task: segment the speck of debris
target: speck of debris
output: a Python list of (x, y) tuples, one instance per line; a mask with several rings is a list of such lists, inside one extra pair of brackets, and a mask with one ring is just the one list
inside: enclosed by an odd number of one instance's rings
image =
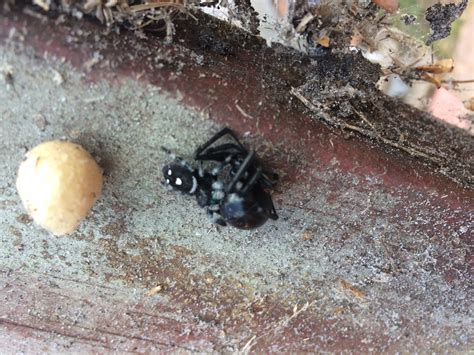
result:
[(52, 79), (55, 84), (57, 85), (61, 85), (64, 81), (64, 79), (61, 73), (55, 70), (53, 70), (53, 75)]
[(457, 5), (452, 3), (444, 5), (438, 3), (432, 6), (427, 9), (425, 15), (425, 19), (430, 23), (431, 31), (432, 31), (425, 43), (428, 45), (430, 45), (435, 41), (445, 38), (450, 35), (451, 30), (451, 26), (454, 21), (461, 16), (463, 12), (466, 8), (469, 0), (463, 0)]
[(11, 66), (7, 64), (7, 65), (2, 66), (0, 69), (3, 75), (5, 83), (10, 86), (13, 86), (14, 83), (13, 70)]
[(46, 119), (42, 114), (38, 114), (33, 117), (34, 122), (40, 131), (44, 131), (45, 130), (48, 123)]
[(20, 223), (25, 224), (25, 225), (30, 223), (32, 221), (31, 217), (27, 214), (21, 214), (17, 216), (16, 220)]
[(98, 52), (94, 52), (93, 57), (84, 63), (83, 67), (88, 71), (89, 71), (103, 59), (103, 56)]
[(410, 25), (414, 23), (417, 19), (418, 18), (414, 15), (410, 14), (403, 14), (401, 17), (402, 20), (405, 25)]

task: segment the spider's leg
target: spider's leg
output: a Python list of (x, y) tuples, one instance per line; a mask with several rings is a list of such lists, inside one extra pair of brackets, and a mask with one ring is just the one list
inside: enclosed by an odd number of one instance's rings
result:
[(215, 177), (217, 178), (222, 171), (223, 171), (225, 167), (229, 165), (229, 163), (224, 161), (220, 163), (212, 169), (210, 173)]
[(227, 224), (220, 214), (217, 212), (219, 207), (217, 204), (217, 210), (216, 212), (216, 208), (211, 205), (207, 210), (208, 215), (212, 223), (218, 225), (222, 226), (226, 226)]
[(198, 147), (196, 151), (195, 156), (199, 155), (205, 150), (209, 147), (215, 142), (222, 137), (228, 134), (229, 135), (234, 139), (241, 150), (246, 152), (247, 151), (243, 145), (240, 142), (234, 133), (230, 128), (226, 127), (220, 131), (218, 132), (212, 137), (204, 144)]
[(247, 150), (242, 149), (241, 146), (234, 143), (226, 143), (213, 147), (208, 147), (205, 151), (201, 151), (197, 150), (194, 157), (196, 160), (211, 161), (223, 161), (230, 155), (239, 155), (245, 156), (248, 154)]
[(258, 190), (257, 195), (258, 193), (258, 200), (260, 201), (261, 205), (265, 210), (268, 214), (268, 217), (273, 220), (277, 220), (279, 218), (274, 206), (272, 198), (270, 194), (264, 190)]
[(162, 150), (167, 153), (170, 157), (172, 159), (178, 162), (183, 166), (184, 166), (191, 171), (193, 171), (193, 168), (187, 161), (171, 152), (172, 151), (163, 146), (161, 146), (161, 150)]
[[(209, 147), (206, 151), (199, 154), (195, 156), (195, 159), (203, 161), (210, 161), (227, 162), (231, 165), (232, 160), (236, 158), (242, 159), (248, 155), (248, 151), (244, 151), (240, 149), (240, 147), (235, 144), (231, 143), (227, 143), (214, 147)], [(267, 170), (262, 170), (261, 181), (264, 187), (270, 188), (275, 186), (279, 178), (277, 174)], [(226, 164), (224, 164), (220, 166), (222, 171)]]
[(239, 168), (233, 177), (232, 181), (227, 185), (225, 189), (226, 193), (228, 193), (232, 191), (239, 180), (241, 179), (253, 162), (256, 156), (256, 155), (255, 151), (251, 151), (247, 156), (240, 166)]
[[(225, 159), (221, 161), (215, 166), (214, 166), (210, 172), (210, 173), (214, 178), (218, 178), (222, 171), (228, 166), (233, 166), (234, 164), (234, 160), (236, 156), (237, 155), (228, 155)], [(211, 159), (214, 160), (216, 159)]]
[(269, 212), (269, 218), (273, 220), (277, 220), (278, 219), (278, 215), (275, 209), (271, 196), (269, 196), (269, 203), (270, 207)]
[(262, 168), (260, 167), (258, 167), (253, 175), (248, 181), (245, 186), (241, 189), (242, 194), (246, 194), (255, 184), (261, 178), (262, 174)]
[(208, 212), (218, 212), (220, 208), (220, 205), (218, 204), (214, 204), (209, 206), (208, 207)]
[(213, 223), (223, 227), (227, 226), (227, 224), (223, 218), (218, 214), (213, 214), (212, 219), (212, 221)]
[(203, 208), (209, 206), (211, 197), (209, 192), (198, 189), (196, 192), (196, 199), (199, 206)]
[(278, 174), (266, 171), (263, 171), (261, 178), (261, 181), (264, 187), (270, 188), (274, 187), (277, 183), (279, 178)]
[(220, 190), (213, 190), (212, 195), (212, 201), (222, 201), (222, 200), (225, 196), (225, 195), (224, 191)]
[(159, 147), (161, 148), (161, 150), (168, 154), (171, 158), (172, 156), (172, 159), (175, 159), (176, 158), (175, 154), (172, 153), (171, 150), (163, 146)]

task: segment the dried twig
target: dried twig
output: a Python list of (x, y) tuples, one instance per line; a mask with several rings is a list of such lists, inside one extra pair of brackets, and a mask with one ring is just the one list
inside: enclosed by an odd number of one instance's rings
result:
[(152, 2), (144, 4), (133, 5), (129, 7), (130, 11), (133, 13), (157, 8), (168, 7), (174, 7), (180, 9), (184, 9), (185, 5), (183, 1), (154, 1), (156, 2)]
[(297, 317), (302, 313), (308, 310), (316, 301), (306, 302), (300, 309), (297, 304), (293, 308), (293, 312), (291, 316), (285, 317), (282, 319), (269, 329), (260, 335), (253, 335), (247, 342), (238, 352), (239, 355), (245, 355), (249, 353), (251, 349), (256, 343), (260, 339), (270, 334), (278, 331), (287, 326), (289, 322)]
[(369, 130), (361, 127), (349, 124), (342, 120), (330, 116), (317, 107), (296, 89), (292, 88), (289, 92), (296, 97), (312, 111), (317, 112), (319, 117), (320, 117), (327, 123), (341, 129), (356, 132), (367, 137), (374, 138), (386, 144), (406, 152), (413, 156), (423, 158), (439, 165), (442, 163), (442, 159), (436, 156), (434, 152), (430, 152), (420, 147), (411, 145), (412, 146), (403, 145), (396, 141), (387, 138), (379, 134), (365, 116), (360, 112), (356, 110), (353, 110), (363, 121), (369, 124), (373, 130)]

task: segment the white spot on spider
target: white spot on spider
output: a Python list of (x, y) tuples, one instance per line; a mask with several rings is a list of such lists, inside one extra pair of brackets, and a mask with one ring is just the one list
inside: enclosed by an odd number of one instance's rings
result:
[(237, 194), (233, 193), (229, 195), (228, 202), (233, 203), (241, 203), (243, 200), (243, 198)]
[(176, 179), (175, 184), (179, 186), (182, 185), (182, 181), (179, 177), (177, 178)]
[(167, 173), (170, 177), (172, 175), (172, 171), (170, 168)]
[(241, 190), (243, 186), (242, 182), (237, 182), (236, 187), (237, 190)]
[(225, 197), (225, 193), (223, 191), (217, 190), (219, 191), (213, 191), (212, 196), (213, 199), (216, 200), (220, 200), (224, 198)]
[(168, 179), (166, 179), (166, 183), (169, 184), (170, 184), (170, 180)]
[(193, 183), (192, 187), (189, 192), (189, 194), (191, 194), (195, 193), (196, 190), (198, 185), (197, 182), (196, 178), (193, 175)]
[(218, 181), (214, 181), (216, 182), (213, 182), (212, 187), (213, 189), (218, 190), (223, 190), (223, 186), (222, 182)]

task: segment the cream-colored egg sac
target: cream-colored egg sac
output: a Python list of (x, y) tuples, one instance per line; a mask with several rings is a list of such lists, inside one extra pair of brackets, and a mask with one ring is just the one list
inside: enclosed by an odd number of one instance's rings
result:
[(55, 140), (38, 145), (26, 154), (26, 158), (19, 167), (16, 185), (19, 194), (25, 207), (36, 223), (52, 233), (59, 235), (71, 233), (77, 228), (81, 220), (87, 215), (100, 194), (103, 180), (102, 171), (90, 154), (79, 145), (64, 141)]

